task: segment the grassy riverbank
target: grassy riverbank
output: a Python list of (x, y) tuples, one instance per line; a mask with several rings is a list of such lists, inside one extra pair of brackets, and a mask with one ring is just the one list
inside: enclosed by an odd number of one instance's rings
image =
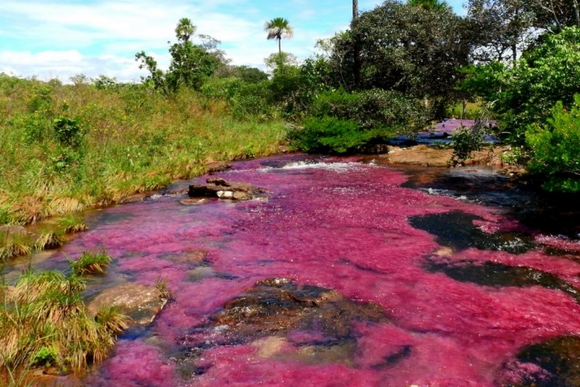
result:
[[(15, 78), (0, 74), (0, 263), (14, 256), (23, 255), (48, 247), (58, 247), (65, 242), (64, 233), (86, 230), (85, 224), (73, 214), (86, 209), (114, 204), (130, 195), (160, 188), (177, 179), (189, 178), (204, 173), (208, 162), (263, 156), (279, 152), (279, 143), (286, 137), (283, 121), (275, 119), (264, 121), (257, 117), (233, 117), (227, 103), (218, 98), (211, 98), (191, 90), (182, 90), (167, 96), (141, 85), (101, 84), (78, 82), (73, 85), (64, 85), (57, 81), (45, 82)], [(31, 370), (54, 367), (59, 373), (80, 373), (103, 360), (114, 345), (118, 333), (126, 328), (126, 318), (111, 310), (104, 310), (95, 316), (88, 315), (82, 297), (86, 284), (80, 275), (31, 271), (21, 275), (15, 284), (0, 283), (0, 368), (0, 385), (31, 386)], [(30, 232), (11, 225), (29, 225), (50, 217), (59, 218), (49, 229)]]
[(264, 122), (249, 118), (245, 120), (233, 119), (225, 103), (218, 99), (210, 99), (188, 89), (167, 97), (139, 85), (113, 85), (109, 87), (99, 87), (81, 82), (74, 85), (64, 85), (56, 81), (46, 83), (34, 80), (26, 80), (0, 75), (0, 224), (29, 224), (48, 217), (79, 211), (88, 208), (113, 204), (129, 195), (162, 187), (176, 179), (187, 178), (203, 173), (206, 162), (217, 160), (229, 160), (268, 155), (278, 151), (278, 145), (285, 135), (283, 122), (275, 120)]

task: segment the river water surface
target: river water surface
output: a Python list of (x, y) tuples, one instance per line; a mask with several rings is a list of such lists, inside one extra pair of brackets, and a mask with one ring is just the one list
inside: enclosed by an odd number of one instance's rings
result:
[[(217, 174), (224, 179), (249, 182), (268, 191), (262, 198), (241, 202), (209, 199), (198, 205), (182, 205), (184, 196), (161, 196), (88, 214), (91, 230), (76, 237), (55, 260), (103, 246), (115, 259), (108, 275), (94, 283), (97, 288), (130, 281), (151, 285), (163, 279), (174, 298), (148, 329), (134, 329), (121, 337), (111, 358), (84, 382), (89, 386), (443, 386), (571, 386), (578, 381), (576, 335), (580, 336), (580, 258), (580, 244), (573, 238), (536, 229), (519, 221), (511, 209), (522, 205), (522, 198), (511, 202), (510, 191), (497, 200), (493, 192), (457, 191), (462, 173), (419, 169), (404, 170), (346, 159), (319, 159), (296, 155), (236, 163), (231, 170)], [(215, 317), (231, 301), (253, 287), (256, 282), (272, 278), (336, 291), (354, 305), (369, 306), (380, 312), (378, 318), (337, 311), (332, 319), (348, 319), (338, 331), (327, 330), (328, 323), (309, 316), (308, 324), (277, 330), (256, 327), (246, 338), (226, 332), (236, 327), (216, 324)], [(477, 171), (478, 179), (485, 182), (486, 171)]]

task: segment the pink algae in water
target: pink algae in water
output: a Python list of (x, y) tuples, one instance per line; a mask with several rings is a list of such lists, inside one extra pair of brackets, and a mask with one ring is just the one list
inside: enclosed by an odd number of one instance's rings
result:
[[(359, 164), (348, 159), (302, 160), (292, 156), (239, 163), (219, 176), (229, 180), (246, 181), (269, 191), (265, 198), (244, 202), (210, 200), (203, 205), (183, 206), (176, 197), (166, 197), (107, 210), (90, 233), (66, 247), (75, 250), (103, 244), (116, 258), (114, 270), (142, 283), (153, 284), (159, 277), (166, 281), (174, 299), (156, 319), (149, 336), (121, 340), (111, 358), (87, 381), (87, 385), (148, 386), (296, 385), (313, 386), (494, 386), (510, 378), (523, 377), (537, 368), (526, 363), (514, 370), (514, 360), (521, 347), (562, 335), (580, 334), (579, 305), (568, 293), (540, 286), (481, 286), (471, 282), (459, 282), (440, 272), (426, 270), (426, 259), (444, 259), (450, 262), (498, 262), (510, 266), (526, 266), (551, 273), (577, 286), (580, 265), (572, 260), (550, 257), (537, 248), (520, 255), (477, 249), (456, 250), (439, 245), (434, 235), (410, 226), (409, 217), (458, 211), (481, 218), (473, 223), (487, 233), (524, 230), (516, 221), (503, 215), (499, 210), (401, 187), (407, 178), (403, 172), (385, 167)], [(277, 277), (334, 290), (359, 303), (373, 302), (383, 307), (387, 322), (352, 321), (353, 330), (346, 347), (327, 343), (326, 351), (355, 347), (339, 361), (308, 361), (297, 355), (307, 346), (314, 347), (327, 339), (319, 332), (292, 331), (267, 343), (280, 343), (279, 356), (264, 356), (263, 341), (222, 343), (214, 340), (217, 327), (211, 328), (211, 317), (230, 300), (246, 291), (258, 280)], [(204, 343), (194, 354), (180, 355), (181, 340), (197, 328), (195, 335)], [(192, 251), (204, 251), (203, 261), (189, 261), (175, 258)], [(193, 367), (184, 373), (179, 371), (179, 363), (185, 358)]]

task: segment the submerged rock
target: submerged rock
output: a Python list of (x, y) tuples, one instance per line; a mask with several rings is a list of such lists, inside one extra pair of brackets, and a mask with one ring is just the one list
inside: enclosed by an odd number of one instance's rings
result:
[(291, 358), (298, 361), (319, 363), (332, 362), (352, 363), (352, 356), (356, 349), (356, 339), (353, 326), (356, 321), (387, 322), (384, 310), (376, 303), (358, 303), (350, 300), (334, 290), (308, 285), (300, 285), (287, 278), (274, 278), (259, 281), (250, 289), (225, 304), (224, 308), (210, 317), (210, 323), (204, 326), (195, 328), (191, 333), (182, 339), (182, 344), (187, 347), (190, 354), (197, 354), (208, 346), (208, 341), (202, 338), (210, 331), (212, 338), (210, 346), (250, 343), (257, 348), (257, 356), (275, 358)]
[(239, 200), (248, 200), (253, 198), (257, 195), (266, 191), (245, 182), (227, 181), (221, 178), (208, 178), (206, 181), (207, 184), (193, 184), (189, 186), (189, 197), (196, 197), (205, 196)]
[(163, 308), (167, 302), (167, 297), (158, 289), (154, 286), (148, 286), (137, 283), (128, 283), (105, 290), (88, 303), (87, 307), (89, 312), (94, 315), (103, 307), (112, 306), (117, 307), (119, 312), (129, 316), (136, 325), (147, 325), (151, 323), (155, 317)]
[(384, 311), (378, 304), (358, 304), (346, 298), (336, 291), (315, 286), (307, 285), (299, 285), (288, 279), (275, 278), (257, 282), (254, 287), (227, 303), (223, 310), (212, 316), (214, 326), (227, 326), (230, 334), (243, 337), (258, 337), (288, 332), (295, 329), (308, 330), (316, 329), (326, 336), (336, 338), (342, 338), (350, 335), (352, 321), (357, 320), (364, 320), (377, 321), (385, 320)]
[(222, 161), (213, 161), (215, 162), (210, 162), (206, 164), (206, 167), (207, 173), (211, 174), (214, 173), (223, 171), (231, 168), (232, 167), (231, 163)]

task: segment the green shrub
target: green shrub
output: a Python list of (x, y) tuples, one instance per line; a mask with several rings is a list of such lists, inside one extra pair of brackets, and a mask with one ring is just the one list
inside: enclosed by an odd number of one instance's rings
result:
[(313, 103), (310, 114), (316, 117), (330, 116), (345, 120), (351, 120), (357, 123), (362, 130), (383, 128), (387, 127), (393, 129), (398, 133), (412, 134), (424, 128), (428, 122), (428, 113), (424, 106), (417, 102), (409, 99), (397, 92), (378, 89), (373, 89), (354, 93), (349, 93), (343, 90), (329, 91), (321, 94)]
[(387, 139), (390, 133), (384, 129), (366, 130), (362, 130), (357, 122), (350, 120), (346, 120), (327, 116), (322, 118), (314, 117), (306, 119), (304, 123), (304, 129), (294, 131), (289, 134), (289, 138), (296, 147), (302, 151), (313, 153), (336, 153), (341, 154), (359, 151), (362, 147), (375, 141)]
[(62, 116), (58, 116), (54, 121), (54, 130), (56, 137), (57, 141), (62, 145), (69, 146), (75, 148), (79, 147), (81, 145), (84, 133), (79, 124), (78, 120)]
[(53, 347), (43, 346), (39, 348), (34, 354), (31, 361), (31, 365), (34, 366), (49, 367), (53, 365), (57, 365), (58, 360), (60, 356), (59, 355), (57, 349)]
[(544, 125), (536, 124), (529, 125), (526, 134), (526, 142), (531, 152), (531, 159), (528, 165), (529, 171), (547, 176), (547, 181), (543, 184), (544, 188), (550, 191), (575, 192), (580, 191), (580, 95), (576, 94), (575, 102), (569, 111), (563, 107), (562, 102), (558, 102), (551, 110), (551, 116)]
[(269, 81), (253, 82), (247, 82), (239, 78), (220, 78), (214, 77), (207, 81), (203, 86), (201, 91), (204, 96), (217, 100), (221, 99), (226, 101), (233, 116), (238, 119), (258, 118), (263, 120), (269, 118), (273, 115), (273, 108), (270, 103), (271, 96), (271, 92), (269, 88)]
[(574, 94), (578, 92), (580, 81), (580, 27), (563, 28), (558, 34), (548, 33), (538, 40), (540, 44), (528, 50), (512, 65), (497, 62), (465, 68), (466, 79), (462, 83), (461, 90), (474, 94), (489, 104), (499, 120), (500, 126), (504, 133), (507, 141), (517, 146), (526, 145), (526, 133), (529, 125), (545, 123), (550, 114), (550, 110), (557, 101), (562, 101), (564, 107), (570, 107), (574, 101)]

